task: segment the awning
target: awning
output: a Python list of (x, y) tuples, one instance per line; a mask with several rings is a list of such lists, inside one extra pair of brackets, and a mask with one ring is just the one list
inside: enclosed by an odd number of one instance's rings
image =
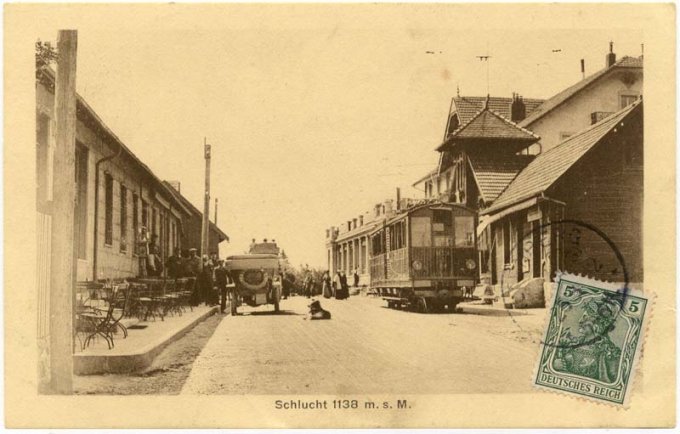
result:
[(529, 208), (535, 205), (539, 202), (539, 197), (535, 197), (530, 199), (512, 206), (503, 210), (496, 214), (488, 215), (484, 215), (480, 216), (479, 221), (477, 228), (477, 236), (480, 236), (486, 228), (486, 227), (510, 214)]
[(557, 200), (542, 196), (535, 196), (510, 207), (504, 209), (496, 214), (486, 215), (480, 215), (479, 222), (477, 228), (477, 235), (480, 236), (487, 226), (511, 214), (531, 207), (541, 202), (551, 202), (565, 207), (565, 203)]

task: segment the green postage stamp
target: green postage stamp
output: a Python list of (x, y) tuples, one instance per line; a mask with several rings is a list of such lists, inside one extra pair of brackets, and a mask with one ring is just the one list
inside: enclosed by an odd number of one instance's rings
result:
[(548, 390), (562, 392), (618, 406), (627, 406), (635, 372), (640, 355), (649, 314), (649, 296), (633, 290), (571, 274), (560, 274), (557, 278), (549, 317), (533, 382), (535, 387)]

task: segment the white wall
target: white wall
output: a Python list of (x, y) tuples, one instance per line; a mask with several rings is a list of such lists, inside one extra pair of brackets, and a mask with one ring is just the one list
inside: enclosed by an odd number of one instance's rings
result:
[(608, 74), (560, 105), (534, 123), (526, 127), (541, 137), (542, 152), (550, 149), (560, 142), (560, 133), (576, 133), (591, 125), (591, 113), (596, 111), (603, 112), (616, 112), (620, 110), (620, 94), (636, 93), (642, 96), (643, 80), (640, 72), (637, 81), (629, 85), (625, 84), (622, 78), (630, 75), (630, 70), (620, 69)]

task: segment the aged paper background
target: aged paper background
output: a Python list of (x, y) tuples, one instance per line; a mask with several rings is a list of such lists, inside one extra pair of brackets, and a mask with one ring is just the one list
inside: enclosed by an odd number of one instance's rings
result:
[[(674, 426), (675, 420), (675, 38), (674, 5), (665, 4), (521, 5), (207, 5), (27, 5), (5, 4), (5, 107), (4, 176), (5, 186), (5, 410), (7, 427), (224, 427), (619, 427)], [(391, 397), (410, 400), (412, 408), (406, 411), (283, 411), (274, 409), (274, 400), (292, 396), (38, 396), (36, 382), (36, 342), (34, 274), (35, 262), (35, 205), (34, 201), (35, 147), (34, 42), (45, 29), (77, 29), (85, 22), (113, 31), (129, 32), (150, 26), (186, 29), (229, 25), (235, 28), (276, 28), (339, 27), (359, 29), (444, 27), (506, 29), (571, 29), (578, 39), (578, 30), (611, 27), (643, 30), (645, 47), (645, 172), (644, 243), (645, 291), (655, 291), (657, 298), (643, 353), (641, 383), (627, 411), (547, 393), (456, 395), (420, 395)], [(389, 396), (363, 396), (354, 398), (385, 400)]]

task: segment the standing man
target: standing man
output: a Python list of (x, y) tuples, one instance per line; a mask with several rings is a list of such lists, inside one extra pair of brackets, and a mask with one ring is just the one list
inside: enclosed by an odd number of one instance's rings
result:
[(227, 289), (227, 285), (229, 282), (227, 271), (224, 260), (219, 260), (219, 266), (215, 269), (215, 273), (216, 283), (220, 293), (220, 312), (224, 314), (226, 309)]
[(211, 306), (217, 304), (215, 298), (213, 294), (213, 286), (214, 282), (213, 275), (213, 269), (212, 264), (207, 255), (203, 255), (203, 267), (199, 279), (199, 287), (201, 288), (202, 296), (202, 300), (206, 306)]
[(179, 248), (175, 248), (173, 254), (166, 261), (166, 267), (169, 278), (176, 279), (181, 277), (182, 271), (182, 260), (181, 253)]
[(354, 285), (352, 285), (356, 288), (358, 288), (359, 284), (359, 281), (360, 277), (358, 273), (358, 269), (356, 269), (355, 268), (353, 277), (354, 279)]
[(201, 266), (201, 259), (197, 255), (197, 249), (192, 247), (189, 251), (189, 257), (186, 262), (188, 273), (187, 275), (190, 279), (190, 284), (192, 288), (191, 303), (194, 307), (201, 303), (201, 289), (199, 285), (198, 277), (200, 272)]
[(144, 277), (148, 276), (147, 269), (147, 257), (149, 253), (149, 242), (147, 230), (145, 226), (141, 226), (138, 241), (138, 248), (137, 252), (139, 259), (139, 276)]
[(304, 282), (304, 288), (305, 296), (309, 299), (312, 295), (312, 278), (311, 273), (307, 270)]

